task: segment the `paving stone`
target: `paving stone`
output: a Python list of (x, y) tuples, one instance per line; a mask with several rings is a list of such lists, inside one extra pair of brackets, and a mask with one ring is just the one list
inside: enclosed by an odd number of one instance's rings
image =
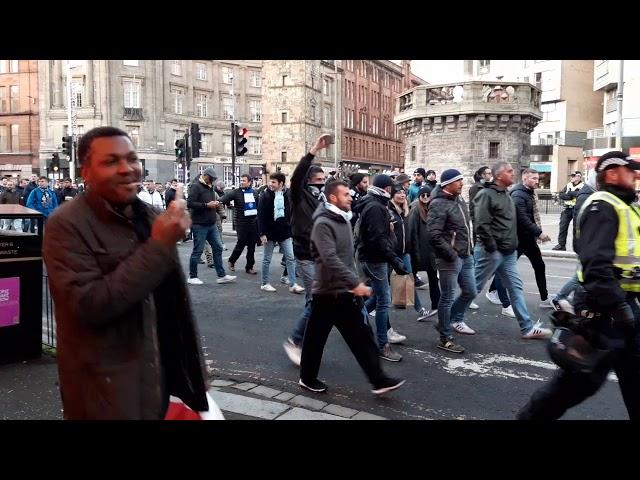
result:
[(333, 404), (330, 404), (324, 407), (323, 411), (346, 418), (350, 418), (357, 414), (358, 410), (353, 409)]
[(321, 412), (313, 411), (303, 408), (295, 407), (284, 414), (276, 418), (276, 420), (349, 420), (340, 416), (339, 416)]
[(300, 395), (297, 395), (290, 400), (290, 402), (296, 405), (314, 410), (320, 410), (325, 407), (327, 403), (322, 401)]
[(286, 392), (284, 392), (274, 397), (275, 399), (283, 401), (288, 401), (296, 395)]
[(350, 418), (353, 420), (386, 420), (386, 418), (378, 416), (364, 412), (360, 412)]
[(257, 386), (257, 384), (246, 382), (232, 386), (234, 387), (231, 388), (235, 388), (237, 389), (246, 391), (251, 389)]
[(213, 386), (220, 387), (224, 387), (233, 385), (236, 383), (232, 381), (216, 379), (210, 384)]
[(290, 408), (288, 405), (280, 403), (245, 396), (221, 391), (209, 390), (209, 393), (221, 410), (239, 414), (268, 420), (272, 420), (281, 415)]
[(267, 387), (263, 386), (259, 386), (249, 390), (250, 392), (251, 393), (255, 394), (269, 398), (271, 398), (283, 392)]

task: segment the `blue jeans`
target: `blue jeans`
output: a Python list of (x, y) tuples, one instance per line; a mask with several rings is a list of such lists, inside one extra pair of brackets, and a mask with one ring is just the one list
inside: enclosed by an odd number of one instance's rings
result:
[(302, 316), (298, 319), (290, 336), (291, 340), (297, 345), (301, 347), (307, 323), (311, 313), (312, 291), (312, 286), (315, 269), (314, 261), (310, 260), (304, 260), (296, 259), (296, 270), (302, 278), (305, 291), (305, 306)]
[(262, 269), (262, 285), (269, 283), (269, 269), (276, 242), (279, 244), (286, 260), (286, 266), (289, 280), (291, 286), (297, 283), (296, 279), (295, 258), (294, 260), (292, 238), (288, 238), (280, 242), (268, 241), (264, 246)]
[[(464, 258), (458, 257), (453, 263), (440, 258), (436, 258), (436, 265), (439, 275), (441, 295), (438, 307), (438, 328), (441, 340), (445, 340), (451, 337), (453, 333), (451, 327), (452, 322), (462, 322), (464, 319), (464, 313), (477, 294), (474, 272), (474, 260), (472, 256), (468, 256)], [(459, 284), (461, 291), (457, 299), (454, 301), (455, 290)]]
[(219, 231), (215, 224), (209, 225), (192, 224), (192, 229), (194, 245), (189, 264), (189, 274), (190, 278), (197, 278), (198, 264), (204, 248), (205, 241), (209, 243), (212, 248), (214, 264), (218, 277), (224, 277), (226, 274), (222, 260), (222, 243)]
[(560, 299), (564, 298), (566, 299), (569, 295), (572, 292), (579, 286), (579, 282), (577, 277), (577, 273), (570, 279), (569, 279), (557, 294), (556, 299)]
[[(497, 292), (503, 308), (509, 307), (511, 303), (509, 299), (507, 291), (498, 277), (494, 275), (494, 279), (492, 283), (492, 286), (495, 286), (495, 289)], [(491, 286), (490, 288), (491, 291)]]
[(369, 279), (373, 290), (373, 295), (364, 303), (368, 312), (376, 310), (376, 334), (379, 348), (382, 349), (388, 342), (387, 332), (389, 323), (389, 310), (391, 303), (391, 295), (388, 272), (388, 266), (387, 262), (379, 263), (362, 262), (362, 267), (365, 274)]
[[(414, 308), (418, 313), (422, 308), (422, 306), (419, 297), (418, 293), (418, 289), (414, 289)], [(408, 270), (410, 274), (414, 272), (412, 272), (411, 262), (411, 258), (409, 254), (406, 254), (402, 257), (401, 258), (402, 260), (406, 269)]]
[[(526, 334), (533, 326), (532, 321), (525, 302), (523, 290), (523, 284), (517, 270), (517, 253), (515, 251), (508, 255), (504, 255), (498, 251), (488, 252), (482, 246), (477, 245), (474, 250), (474, 257), (476, 262), (475, 281), (477, 287), (477, 291), (480, 292), (489, 278), (495, 274), (507, 290), (516, 317), (520, 327), (521, 333)], [(470, 300), (461, 311), (452, 316), (454, 321), (462, 321), (464, 312), (471, 302)]]

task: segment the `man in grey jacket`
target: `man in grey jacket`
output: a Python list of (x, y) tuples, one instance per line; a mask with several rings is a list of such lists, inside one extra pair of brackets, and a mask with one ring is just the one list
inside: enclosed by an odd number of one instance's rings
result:
[(335, 324), (373, 386), (372, 393), (379, 395), (400, 387), (406, 381), (391, 378), (385, 375), (381, 368), (376, 344), (366, 318), (362, 297), (371, 295), (371, 288), (362, 283), (356, 274), (354, 262), (353, 241), (350, 221), (351, 217), (350, 206), (352, 201), (347, 183), (340, 181), (333, 181), (326, 184), (324, 193), (327, 201), (318, 206), (313, 216), (314, 223), (311, 234), (311, 254), (315, 263), (315, 269), (312, 292), (311, 314), (308, 321), (303, 342), (299, 385), (304, 388), (314, 392), (325, 392), (328, 386), (317, 378), (324, 347), (329, 334)]

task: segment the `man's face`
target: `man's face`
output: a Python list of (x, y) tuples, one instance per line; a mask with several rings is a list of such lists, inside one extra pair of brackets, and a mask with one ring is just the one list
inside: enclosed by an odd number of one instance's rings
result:
[(282, 189), (283, 185), (284, 184), (280, 182), (276, 179), (270, 179), (270, 181), (269, 188), (273, 191), (279, 191)]
[(63, 182), (63, 188), (69, 188), (71, 187), (71, 183), (72, 182), (64, 180), (66, 181)]
[(532, 189), (538, 188), (539, 182), (539, 174), (535, 173), (537, 174), (528, 174), (523, 177), (523, 184), (529, 188)]
[(460, 179), (445, 186), (444, 189), (449, 192), (449, 193), (454, 195), (458, 195), (461, 193), (463, 185), (463, 179)]
[(176, 181), (172, 181), (171, 184), (171, 188), (176, 189), (177, 189), (178, 185), (178, 182)]
[(618, 167), (616, 168), (612, 168), (606, 171), (607, 174), (606, 179), (606, 183), (628, 189), (635, 189), (635, 182), (636, 176), (640, 176), (639, 172), (623, 167)]
[(148, 182), (147, 188), (148, 188), (149, 193), (153, 193), (155, 190), (155, 183), (151, 182)]
[(37, 175), (31, 175), (30, 178), (30, 182), (36, 182), (37, 180)]
[(509, 164), (505, 165), (496, 176), (496, 180), (500, 181), (503, 186), (508, 187), (514, 183), (515, 176), (513, 167)]
[(340, 184), (335, 191), (335, 192), (330, 195), (328, 201), (340, 209), (346, 212), (350, 211), (351, 207), (352, 199), (349, 193), (349, 188)]
[(5, 187), (8, 185), (8, 179), (6, 178), (2, 178), (2, 186)]
[(402, 184), (402, 188), (407, 192), (410, 187), (410, 180), (408, 180)]
[(82, 176), (93, 192), (114, 205), (125, 205), (133, 202), (136, 198), (138, 187), (142, 174), (142, 167), (131, 141), (126, 136), (116, 136), (114, 137), (101, 137), (93, 140), (88, 156), (82, 168)]
[(581, 174), (575, 174), (572, 179), (572, 183), (575, 185), (579, 184), (582, 180), (582, 178)]
[(38, 185), (42, 188), (44, 188), (48, 186), (48, 181), (44, 179), (39, 179), (38, 181)]
[(366, 192), (368, 188), (369, 184), (369, 177), (367, 176), (365, 176), (357, 186), (357, 189), (361, 191), (362, 192)]
[(9, 190), (13, 190), (15, 186), (15, 184), (14, 180), (8, 180), (6, 186)]
[(432, 181), (434, 181), (436, 178), (436, 174), (432, 172), (427, 176), (427, 180)]
[(20, 187), (25, 188), (27, 186), (28, 182), (26, 179), (22, 179), (21, 181), (20, 179)]
[(417, 184), (421, 183), (425, 180), (424, 179), (423, 175), (419, 173), (415, 173), (414, 175), (414, 179)]
[(241, 188), (249, 188), (251, 185), (251, 180), (246, 177), (241, 177), (240, 182)]
[(482, 174), (482, 179), (486, 182), (490, 181), (492, 177), (491, 169), (488, 168), (484, 170), (484, 171)]
[(324, 172), (317, 172), (315, 173), (309, 177), (309, 179), (308, 183), (313, 185), (320, 184), (324, 184), (325, 182), (325, 177), (326, 177)]

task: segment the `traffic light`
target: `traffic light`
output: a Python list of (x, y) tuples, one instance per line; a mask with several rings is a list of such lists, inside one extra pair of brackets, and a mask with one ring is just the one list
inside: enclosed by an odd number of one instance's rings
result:
[(235, 150), (236, 156), (242, 156), (246, 154), (247, 150), (246, 144), (247, 140), (246, 136), (248, 132), (248, 129), (243, 127), (242, 128), (235, 124)]
[(60, 169), (60, 161), (59, 154), (55, 152), (52, 156), (51, 165), (51, 170), (57, 173)]
[(191, 158), (200, 158), (200, 151), (202, 147), (201, 136), (199, 126), (199, 124), (191, 123), (190, 133), (191, 135), (191, 145), (192, 153)]
[(63, 154), (71, 158), (73, 146), (73, 141), (72, 136), (64, 136), (63, 138), (62, 136), (63, 145), (62, 143)]
[(185, 140), (183, 139), (179, 139), (175, 141), (175, 152), (177, 161), (179, 161), (183, 158), (185, 157), (186, 151), (185, 144)]

